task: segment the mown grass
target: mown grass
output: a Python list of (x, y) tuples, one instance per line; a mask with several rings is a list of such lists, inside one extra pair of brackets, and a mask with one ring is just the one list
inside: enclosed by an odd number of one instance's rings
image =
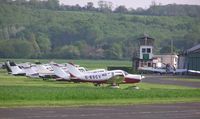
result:
[[(139, 90), (123, 89), (97, 88), (80, 86), (81, 87), (54, 87), (34, 86), (0, 86), (0, 97), (1, 103), (0, 101), (0, 106), (10, 106), (10, 104), (13, 104), (13, 106), (23, 106), (29, 104), (29, 106), (32, 106), (40, 104), (40, 106), (45, 105), (49, 105), (50, 106), (54, 105), (60, 101), (61, 101), (59, 105), (67, 106), (80, 105), (92, 105), (92, 101), (94, 105), (101, 104), (103, 105), (108, 104), (110, 105), (115, 104), (113, 105), (120, 104), (126, 104), (149, 103), (163, 103), (164, 99), (166, 104), (172, 101), (176, 101), (180, 100), (184, 102), (184, 98), (187, 101), (191, 100), (192, 101), (199, 101), (200, 96), (199, 89), (181, 89), (183, 90), (177, 89), (152, 89), (150, 90), (144, 89)], [(153, 100), (152, 102), (150, 101)]]
[(57, 63), (65, 63), (69, 62), (74, 63), (79, 65), (90, 69), (101, 68), (107, 68), (107, 66), (126, 66), (128, 67), (132, 66), (131, 61), (123, 60), (63, 60), (59, 59), (61, 60), (55, 59), (39, 59), (41, 60), (35, 59), (0, 59), (0, 62), (5, 62), (7, 60), (15, 61), (17, 63), (30, 62), (35, 63), (33, 62), (40, 61), (42, 63), (48, 63), (52, 61), (56, 62)]
[(62, 100), (91, 100), (120, 99), (143, 99), (148, 98), (146, 99), (159, 98), (177, 98), (175, 97), (182, 98), (191, 98), (200, 97), (200, 92), (199, 94), (200, 89), (185, 89), (181, 90), (177, 89), (158, 89), (144, 90), (140, 89), (142, 90), (119, 89), (103, 88), (83, 87), (56, 87), (26, 86), (0, 86), (0, 91), (1, 89), (0, 96), (0, 100), (4, 101), (21, 100), (33, 101), (36, 100), (51, 100), (55, 101)]

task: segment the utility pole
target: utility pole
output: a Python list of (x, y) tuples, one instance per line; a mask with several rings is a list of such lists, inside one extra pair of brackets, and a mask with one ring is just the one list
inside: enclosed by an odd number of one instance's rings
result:
[(171, 65), (173, 65), (173, 61), (172, 57), (173, 53), (173, 40), (171, 38)]

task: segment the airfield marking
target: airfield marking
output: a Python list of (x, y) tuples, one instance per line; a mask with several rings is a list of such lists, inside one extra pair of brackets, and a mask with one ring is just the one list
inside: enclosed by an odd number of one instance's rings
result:
[(101, 119), (124, 119), (141, 118), (146, 119), (144, 118), (153, 119), (181, 119), (185, 118), (190, 119), (198, 119), (200, 116), (200, 103), (180, 103), (176, 104), (159, 104), (143, 105), (121, 106), (111, 106), (105, 107), (107, 106), (93, 107), (59, 107), (31, 108), (0, 108), (0, 118), (5, 119), (33, 119), (37, 118), (64, 119), (68, 118), (73, 119), (86, 119), (90, 118)]

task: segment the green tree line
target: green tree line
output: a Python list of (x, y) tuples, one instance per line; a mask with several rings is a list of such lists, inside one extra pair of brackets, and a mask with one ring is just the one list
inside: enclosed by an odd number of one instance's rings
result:
[[(187, 49), (200, 42), (199, 33), (200, 35), (200, 28), (199, 17), (194, 16), (180, 15), (165, 16), (161, 15), (151, 15), (131, 14), (123, 13), (123, 7), (116, 12), (113, 11), (109, 12), (111, 5), (104, 6), (108, 3), (102, 3), (101, 12), (95, 12), (92, 3), (88, 4), (86, 8), (91, 10), (84, 11), (82, 10), (77, 10), (73, 11), (68, 9), (64, 10), (59, 7), (58, 1), (53, 0), (43, 1), (39, 1), (41, 5), (38, 7), (38, 0), (31, 0), (28, 2), (26, 0), (21, 0), (21, 3), (5, 0), (4, 4), (0, 4), (0, 57), (5, 58), (9, 57), (16, 58), (74, 58), (111, 59), (130, 59), (133, 53), (137, 52), (138, 44), (138, 38), (142, 36), (145, 33), (149, 34), (151, 37), (155, 38), (155, 49), (156, 53), (169, 52), (165, 49), (170, 45), (170, 41), (174, 40), (174, 49), (178, 52)], [(35, 2), (36, 5), (32, 7), (28, 7), (30, 3), (29, 2)], [(46, 4), (51, 1), (51, 3)]]

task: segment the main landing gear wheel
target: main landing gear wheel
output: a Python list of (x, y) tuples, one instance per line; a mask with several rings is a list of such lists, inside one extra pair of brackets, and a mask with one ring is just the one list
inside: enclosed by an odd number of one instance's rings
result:
[(120, 88), (120, 87), (116, 85), (112, 85), (111, 88), (117, 89)]
[(139, 90), (139, 87), (137, 86), (133, 86), (133, 89), (138, 90)]
[(121, 88), (118, 86), (120, 85), (115, 83), (111, 85), (111, 88)]
[(98, 83), (95, 83), (94, 86), (97, 86), (95, 87), (102, 85)]

